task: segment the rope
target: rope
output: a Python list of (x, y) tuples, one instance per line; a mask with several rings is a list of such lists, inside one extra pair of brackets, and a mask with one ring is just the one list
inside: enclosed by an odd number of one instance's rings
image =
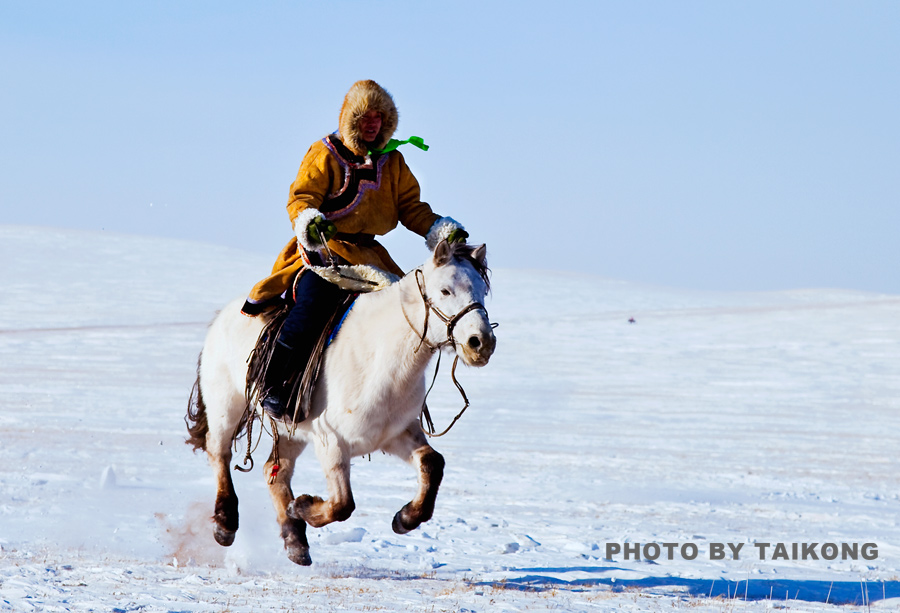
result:
[[(235, 464), (234, 469), (246, 473), (252, 471), (254, 464), (252, 457), (252, 453), (255, 448), (252, 445), (252, 427), (255, 420), (255, 415), (251, 414), (246, 422), (247, 438), (247, 450), (243, 462), (243, 466)], [(250, 466), (247, 468), (243, 468), (245, 467), (249, 461)]]

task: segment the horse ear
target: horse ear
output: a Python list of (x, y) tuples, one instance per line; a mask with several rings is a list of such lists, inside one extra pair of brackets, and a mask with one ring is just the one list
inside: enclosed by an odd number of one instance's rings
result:
[(434, 256), (434, 263), (436, 267), (439, 267), (445, 265), (451, 261), (453, 256), (452, 248), (446, 239), (440, 242), (435, 249)]
[(486, 244), (482, 244), (477, 247), (473, 249), (471, 254), (474, 259), (479, 262), (482, 266), (486, 266)]

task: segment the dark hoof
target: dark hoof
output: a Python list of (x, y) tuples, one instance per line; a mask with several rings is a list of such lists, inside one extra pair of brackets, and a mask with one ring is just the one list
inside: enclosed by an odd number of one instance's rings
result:
[(290, 560), (296, 564), (303, 566), (310, 566), (312, 562), (309, 552), (309, 548), (306, 546), (286, 546), (287, 555)]
[(284, 541), (284, 547), (290, 560), (295, 563), (302, 566), (308, 566), (312, 563), (309, 551), (309, 545), (306, 536), (306, 524), (302, 521), (290, 520), (282, 524), (281, 534)]
[(406, 534), (416, 527), (415, 526), (407, 528), (403, 525), (402, 518), (402, 510), (396, 513), (393, 519), (392, 524), (392, 529), (395, 533), (400, 534)]
[(214, 537), (217, 543), (226, 547), (232, 545), (234, 541), (236, 532), (234, 531), (229, 531), (217, 525), (214, 530)]

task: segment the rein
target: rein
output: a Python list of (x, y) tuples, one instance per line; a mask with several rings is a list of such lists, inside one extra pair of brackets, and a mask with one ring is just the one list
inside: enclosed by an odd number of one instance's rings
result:
[[(459, 359), (458, 353), (455, 357), (451, 371), (451, 379), (460, 393), (465, 404), (446, 429), (437, 433), (427, 405), (427, 399), (436, 381), (439, 372), (441, 356), (440, 348), (450, 345), (456, 350), (457, 342), (453, 335), (453, 330), (462, 317), (474, 310), (483, 310), (487, 316), (487, 310), (482, 303), (474, 301), (452, 316), (449, 316), (439, 309), (427, 296), (424, 285), (424, 274), (421, 268), (416, 268), (415, 275), (418, 289), (425, 308), (425, 317), (422, 331), (416, 353), (420, 350), (423, 345), (427, 346), (432, 353), (438, 352), (438, 358), (431, 384), (426, 392), (419, 418), (420, 425), (425, 433), (430, 437), (440, 437), (447, 434), (471, 404), (463, 388), (456, 378), (456, 370)], [(447, 329), (447, 339), (435, 345), (427, 340), (429, 317), (432, 312), (444, 323)], [(413, 332), (418, 333), (404, 310), (403, 314)], [(496, 328), (498, 324), (491, 324), (491, 328)]]
[(429, 410), (427, 406), (427, 398), (436, 381), (440, 365), (441, 353), (438, 351), (438, 358), (433, 379), (431, 384), (428, 389), (425, 396), (419, 418), (420, 425), (425, 433), (430, 437), (438, 438), (445, 435), (455, 424), (470, 405), (470, 402), (463, 388), (456, 378), (455, 374), (459, 356), (456, 356), (451, 370), (451, 379), (459, 391), (464, 401), (464, 406), (445, 429), (441, 432), (437, 433)]

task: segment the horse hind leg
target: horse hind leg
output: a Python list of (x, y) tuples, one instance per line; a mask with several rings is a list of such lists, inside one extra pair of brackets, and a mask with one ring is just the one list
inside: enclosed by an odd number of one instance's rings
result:
[(302, 519), (295, 518), (288, 515), (287, 510), (288, 506), (293, 500), (293, 495), (290, 484), (294, 469), (296, 458), (303, 450), (305, 443), (296, 441), (290, 443), (280, 442), (277, 469), (274, 454), (270, 455), (264, 469), (264, 473), (269, 483), (269, 490), (276, 513), (276, 518), (281, 528), (281, 533), (288, 558), (296, 564), (304, 566), (311, 565), (312, 561), (309, 552), (309, 545), (306, 535), (306, 522)]
[(396, 513), (392, 522), (392, 530), (398, 534), (408, 533), (432, 517), (439, 487), (442, 480), (445, 463), (443, 456), (433, 449), (416, 423), (387, 445), (384, 450), (414, 465), (418, 471), (418, 490), (416, 496)]
[(214, 523), (214, 537), (217, 543), (223, 546), (230, 546), (233, 542), (239, 526), (238, 498), (235, 491), (231, 473), (232, 452), (231, 447), (231, 434), (225, 435), (221, 431), (217, 437), (212, 430), (208, 436), (207, 451), (210, 463), (215, 473), (217, 489), (214, 514), (212, 518)]
[(213, 518), (214, 526), (214, 537), (217, 543), (223, 546), (229, 546), (233, 543), (239, 524), (238, 499), (234, 488), (229, 469), (229, 464), (231, 460), (231, 454), (229, 453), (224, 457), (210, 458), (216, 475), (217, 485), (217, 493)]
[(220, 394), (212, 394), (210, 400), (211, 412), (208, 408), (201, 384), (203, 364), (202, 357), (198, 362), (198, 376), (190, 395), (185, 421), (189, 436), (185, 443), (192, 445), (195, 450), (203, 450), (207, 452), (210, 464), (214, 471), (217, 485), (217, 493), (213, 516), (214, 528), (214, 538), (220, 545), (229, 546), (233, 543), (239, 524), (238, 515), (238, 501), (229, 470), (231, 458), (230, 439), (226, 442), (221, 435), (222, 429), (218, 422), (227, 413), (219, 414), (216, 410), (225, 398)]
[(224, 392), (219, 392), (217, 386), (208, 386), (212, 393), (208, 394), (206, 404), (207, 408), (208, 428), (205, 447), (216, 478), (217, 491), (214, 514), (212, 518), (214, 523), (214, 538), (221, 546), (230, 546), (233, 542), (239, 526), (238, 499), (231, 476), (232, 442), (234, 434), (240, 423), (246, 405), (242, 396), (236, 393), (230, 395)]

